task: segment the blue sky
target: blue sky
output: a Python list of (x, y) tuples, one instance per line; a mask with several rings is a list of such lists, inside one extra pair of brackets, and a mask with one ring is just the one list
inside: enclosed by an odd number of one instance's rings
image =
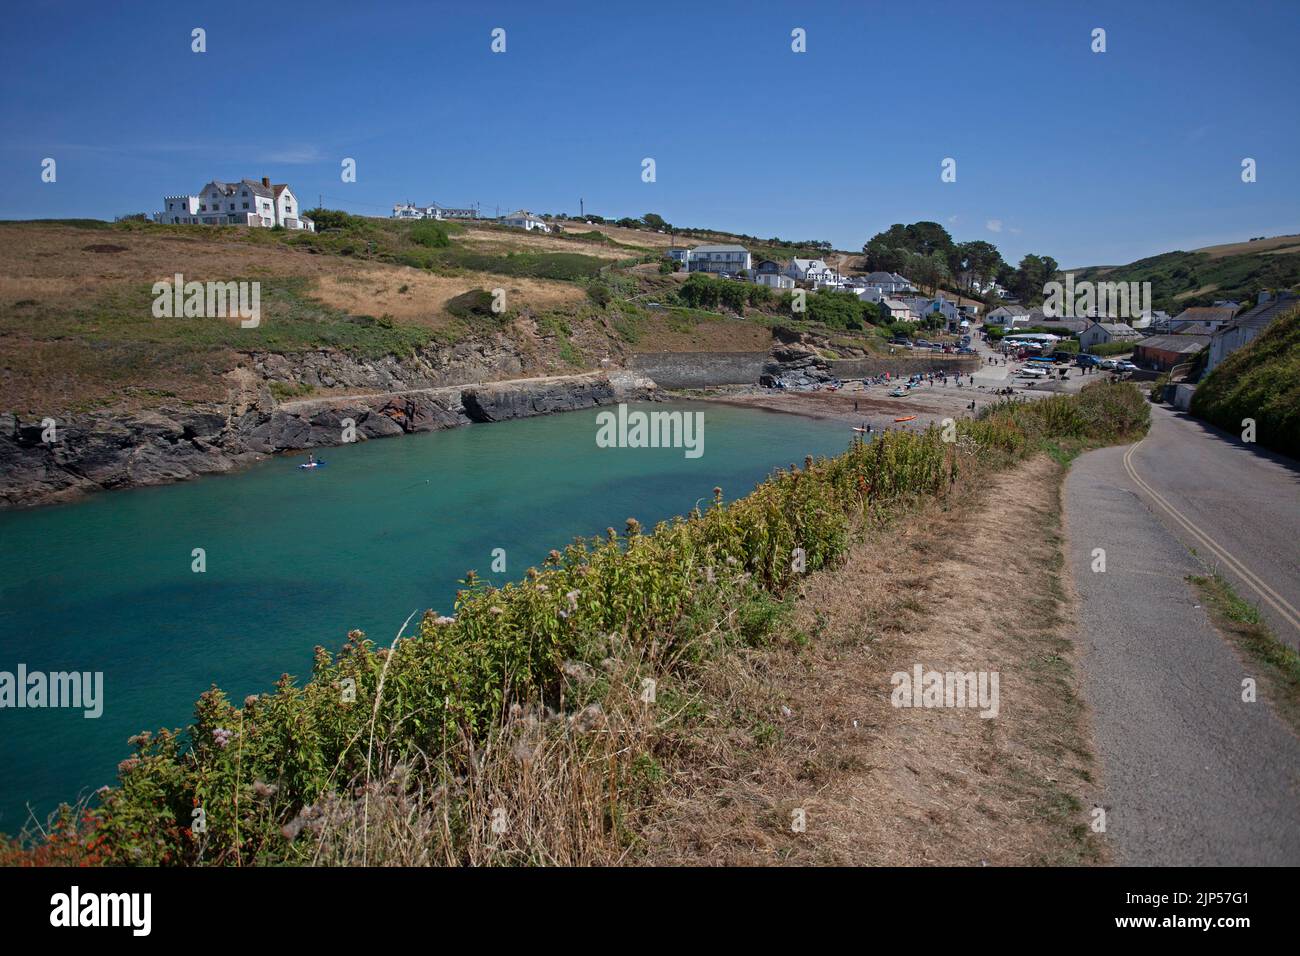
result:
[[(545, 3), (231, 2), (96, 3), (27, 2), (10, 8), (0, 40), (0, 218), (101, 216), (160, 209), (162, 194), (193, 192), (210, 178), (288, 181), (304, 202), (382, 215), (400, 200), (543, 212), (588, 210), (612, 217), (657, 212), (672, 222), (789, 238), (819, 238), (851, 250), (894, 221), (939, 220), (960, 240), (987, 239), (1013, 262), (1026, 252), (1052, 255), (1065, 266), (1123, 262), (1161, 251), (1300, 231), (1299, 3), (1287, 2), (884, 2)], [(207, 29), (207, 53), (190, 52), (193, 27)], [(1257, 160), (1258, 182), (1241, 183), (1242, 158)], [(340, 182), (340, 161), (356, 159), (357, 183)], [(939, 181), (943, 158), (957, 159), (957, 182)], [(1090, 52), (1094, 27), (1107, 30), (1107, 53)], [(44, 157), (57, 159), (57, 183), (40, 181)], [(794, 27), (807, 30), (807, 53), (790, 51)], [(495, 27), (506, 29), (506, 53), (489, 51)], [(640, 180), (644, 157), (656, 160), (657, 182)]]

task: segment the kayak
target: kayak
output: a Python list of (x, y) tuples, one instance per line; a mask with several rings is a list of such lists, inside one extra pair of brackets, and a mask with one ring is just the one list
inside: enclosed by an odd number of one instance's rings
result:
[(917, 417), (916, 415), (904, 417), (894, 419), (896, 423), (908, 422), (913, 420)]
[(306, 463), (302, 463), (297, 466), (301, 469), (311, 469), (323, 466), (327, 463), (324, 461), (315, 461), (317, 462)]

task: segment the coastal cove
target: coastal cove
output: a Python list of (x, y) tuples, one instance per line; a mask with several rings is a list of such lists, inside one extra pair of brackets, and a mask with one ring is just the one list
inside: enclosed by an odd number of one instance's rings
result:
[[(848, 445), (849, 431), (840, 423), (707, 402), (655, 402), (630, 408), (702, 415), (707, 441), (697, 459), (676, 448), (598, 447), (598, 409), (409, 435), (402, 441), (374, 441), (317, 450), (328, 467), (301, 471), (302, 456), (278, 456), (231, 475), (96, 495), (72, 503), (0, 514), (0, 671), (103, 674), (102, 714), (92, 719), (74, 708), (0, 708), (0, 830), (13, 833), (25, 823), (28, 804), (42, 818), (57, 805), (115, 781), (115, 764), (130, 753), (126, 738), (140, 731), (187, 724), (196, 697), (215, 682), (234, 700), (269, 690), (280, 674), (307, 675), (315, 645), (336, 650), (354, 628), (387, 645), (412, 610), (450, 614), (458, 581), (469, 568), (497, 584), (518, 579), (551, 550), (634, 517), (646, 525), (686, 512), (720, 485), (728, 500), (745, 494), (772, 470), (813, 455), (839, 454)], [(505, 571), (493, 570), (496, 549), (504, 551)]]

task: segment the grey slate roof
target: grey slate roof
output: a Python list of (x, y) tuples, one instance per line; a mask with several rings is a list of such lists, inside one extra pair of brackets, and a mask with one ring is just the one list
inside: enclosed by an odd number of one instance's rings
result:
[(1289, 293), (1284, 293), (1269, 301), (1261, 303), (1237, 318), (1227, 328), (1238, 327), (1248, 327), (1262, 330), (1283, 313), (1300, 306), (1300, 296)]
[(1211, 337), (1207, 335), (1170, 334), (1154, 336), (1143, 340), (1137, 343), (1137, 348), (1147, 348), (1184, 354), (1188, 354), (1198, 352), (1207, 346)]

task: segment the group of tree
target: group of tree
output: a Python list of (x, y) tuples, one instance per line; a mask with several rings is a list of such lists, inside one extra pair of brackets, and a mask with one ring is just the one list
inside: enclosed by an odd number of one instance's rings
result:
[(716, 311), (720, 306), (743, 316), (746, 305), (764, 306), (773, 298), (770, 287), (747, 282), (723, 279), (701, 272), (691, 274), (677, 292), (679, 300), (689, 307)]
[(977, 285), (983, 287), (995, 281), (1026, 304), (1042, 302), (1044, 284), (1053, 279), (1060, 267), (1052, 257), (1027, 254), (1016, 268), (1005, 262), (995, 245), (982, 240), (957, 243), (940, 223), (927, 221), (909, 224), (895, 224), (872, 237), (863, 247), (864, 267), (870, 271), (898, 272), (932, 293), (942, 286), (973, 296)]
[(997, 279), (998, 283), (1025, 305), (1041, 304), (1045, 296), (1044, 289), (1045, 284), (1055, 279), (1059, 271), (1059, 265), (1055, 259), (1049, 256), (1041, 256), (1031, 253), (1024, 256), (1017, 268), (1013, 269), (1007, 266), (1000, 270)]

